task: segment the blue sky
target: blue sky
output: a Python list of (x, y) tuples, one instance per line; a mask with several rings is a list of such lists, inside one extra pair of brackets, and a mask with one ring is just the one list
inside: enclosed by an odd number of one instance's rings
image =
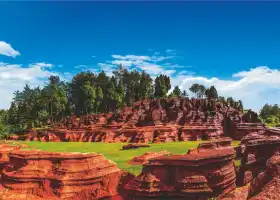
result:
[(280, 91), (280, 74), (279, 70), (280, 62), (280, 2), (182, 2), (90, 2), (32, 2), (28, 3), (10, 2), (0, 2), (0, 9), (0, 69), (0, 92), (5, 95), (0, 102), (0, 108), (7, 108), (11, 100), (13, 91), (19, 89), (26, 83), (33, 85), (43, 85), (47, 77), (51, 74), (57, 74), (66, 79), (71, 79), (71, 75), (83, 70), (88, 69), (97, 72), (103, 69), (109, 74), (121, 62), (129, 69), (146, 70), (154, 77), (162, 73), (171, 76), (173, 86), (178, 85), (183, 89), (188, 89), (189, 85), (195, 82), (201, 83), (207, 86), (215, 85), (221, 95), (230, 96), (243, 100), (246, 107), (259, 110), (264, 103), (279, 103)]

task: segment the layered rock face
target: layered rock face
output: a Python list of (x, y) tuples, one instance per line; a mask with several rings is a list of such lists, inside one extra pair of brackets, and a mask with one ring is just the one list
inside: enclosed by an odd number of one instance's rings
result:
[(216, 141), (210, 144), (203, 144), (197, 149), (191, 150), (185, 155), (178, 155), (164, 156), (152, 159), (149, 163), (145, 164), (141, 174), (137, 177), (131, 180), (125, 187), (129, 195), (130, 196), (126, 198), (135, 200), (140, 199), (207, 199), (211, 197), (221, 197), (225, 194), (235, 189), (235, 172), (233, 160), (234, 156), (235, 156), (234, 149), (229, 146), (230, 141)]
[[(251, 133), (263, 131), (264, 128), (257, 116), (255, 112), (249, 111), (244, 115), (240, 109), (234, 109), (214, 100), (202, 99), (175, 98), (165, 99), (144, 100), (134, 103), (132, 107), (124, 107), (120, 112), (82, 116), (77, 120), (76, 116), (68, 117), (59, 123), (54, 125), (52, 129), (43, 130), (43, 131), (30, 130), (25, 140), (32, 141), (48, 141), (53, 142), (62, 141), (97, 142), (129, 142), (138, 143), (180, 141), (199, 140), (211, 140), (220, 138), (225, 135), (230, 136), (235, 139), (240, 139), (244, 136)], [(22, 139), (23, 137), (13, 135), (10, 139)]]
[(250, 110), (245, 114), (241, 114), (235, 111), (233, 111), (229, 112), (224, 123), (225, 123), (225, 128), (228, 133), (233, 139), (240, 140), (245, 136), (250, 134), (253, 133), (262, 133), (264, 132), (266, 128), (265, 127), (261, 122), (257, 115), (257, 114)]
[(129, 161), (129, 164), (136, 165), (141, 165), (145, 164), (149, 162), (149, 160), (159, 157), (164, 156), (171, 155), (171, 153), (167, 151), (163, 150), (165, 151), (155, 152), (147, 152), (140, 156), (138, 156)]
[(280, 135), (274, 134), (272, 136), (271, 130), (268, 130), (262, 134), (254, 133), (248, 135), (242, 139), (241, 144), (241, 152), (242, 154), (241, 165), (238, 178), (238, 182), (240, 185), (244, 185), (250, 182), (260, 173), (264, 171), (266, 167), (266, 163), (269, 158), (272, 157), (276, 149), (280, 147)]
[(261, 200), (276, 199), (280, 199), (279, 187), (280, 181), (280, 155), (278, 150), (267, 162), (265, 171), (259, 174), (258, 175), (252, 182), (249, 189), (249, 198), (252, 200)]
[(117, 187), (122, 173), (116, 164), (106, 159), (100, 154), (92, 153), (88, 154), (76, 153), (53, 153), (38, 151), (22, 151), (12, 151), (9, 155), (9, 165), (6, 165), (2, 171), (2, 186), (10, 191), (14, 193), (21, 193), (30, 194), (42, 197), (54, 197), (62, 199), (80, 199), (74, 197), (82, 193), (87, 193), (89, 199), (99, 199), (108, 196), (117, 195)]
[(17, 150), (25, 146), (19, 145), (4, 144), (0, 144), (0, 171), (8, 164), (9, 160), (9, 153), (10, 151)]

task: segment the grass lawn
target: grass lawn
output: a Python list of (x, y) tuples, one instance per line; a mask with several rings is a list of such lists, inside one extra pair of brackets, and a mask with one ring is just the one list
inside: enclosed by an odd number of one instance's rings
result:
[[(173, 154), (185, 154), (191, 148), (196, 148), (201, 141), (176, 142), (163, 143), (155, 144), (151, 144), (150, 143), (151, 147), (135, 149), (127, 150), (120, 150), (125, 143), (98, 143), (76, 142), (37, 142), (31, 141), (33, 142), (20, 142), (26, 144), (31, 148), (38, 149), (46, 151), (61, 152), (83, 152), (81, 153), (91, 152), (102, 153), (106, 158), (111, 160), (117, 163), (118, 167), (131, 173), (136, 175), (141, 172), (142, 166), (136, 166), (128, 164), (127, 162), (136, 156), (142, 155), (144, 153), (149, 151), (152, 152), (156, 152), (164, 150), (171, 152)], [(231, 145), (235, 146), (239, 144), (239, 141), (233, 141)]]

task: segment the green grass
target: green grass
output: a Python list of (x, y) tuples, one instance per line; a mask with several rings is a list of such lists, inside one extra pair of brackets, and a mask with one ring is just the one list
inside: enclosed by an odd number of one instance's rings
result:
[(233, 141), (232, 142), (232, 146), (234, 147), (239, 146), (241, 141), (235, 140)]
[(240, 167), (241, 163), (241, 159), (236, 159), (235, 158), (234, 163), (236, 167)]
[[(124, 143), (98, 143), (76, 142), (20, 142), (26, 144), (32, 149), (38, 149), (46, 151), (61, 152), (80, 152), (85, 153), (90, 152), (94, 152), (103, 154), (106, 158), (111, 160), (117, 163), (118, 167), (131, 173), (136, 175), (141, 172), (142, 166), (137, 166), (128, 164), (128, 161), (135, 157), (143, 154), (149, 151), (152, 152), (156, 152), (164, 150), (171, 152), (173, 154), (186, 154), (190, 148), (196, 148), (201, 141), (190, 141), (186, 142), (174, 142), (154, 144), (149, 144), (152, 146), (145, 148), (147, 147), (137, 149), (121, 150)], [(233, 146), (237, 145), (239, 141), (233, 141)]]

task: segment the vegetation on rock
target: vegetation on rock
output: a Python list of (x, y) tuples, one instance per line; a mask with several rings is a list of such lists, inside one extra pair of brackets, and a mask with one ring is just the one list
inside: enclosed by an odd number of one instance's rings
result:
[[(15, 131), (32, 128), (41, 128), (53, 124), (68, 116), (74, 115), (78, 116), (90, 114), (114, 112), (121, 109), (126, 106), (131, 106), (133, 102), (145, 99), (179, 97), (184, 97), (188, 96), (187, 91), (182, 91), (178, 85), (171, 89), (170, 77), (163, 75), (157, 76), (154, 81), (150, 75), (144, 71), (140, 72), (135, 70), (129, 71), (120, 65), (119, 69), (113, 72), (113, 76), (109, 76), (103, 71), (97, 74), (89, 71), (77, 73), (70, 82), (64, 82), (57, 76), (50, 76), (46, 85), (42, 88), (38, 87), (32, 88), (27, 84), (22, 91), (16, 91), (10, 107), (7, 111), (1, 111), (0, 131), (2, 135), (8, 134), (11, 130)], [(218, 96), (218, 93), (214, 86), (208, 88), (199, 84), (193, 84), (189, 89), (195, 97), (202, 98), (215, 99), (234, 108), (242, 106), (242, 102), (233, 100), (232, 96), (227, 98)]]
[(280, 108), (277, 104), (273, 105), (265, 104), (261, 110), (260, 112), (260, 116), (265, 124), (268, 126), (273, 127), (280, 127)]

